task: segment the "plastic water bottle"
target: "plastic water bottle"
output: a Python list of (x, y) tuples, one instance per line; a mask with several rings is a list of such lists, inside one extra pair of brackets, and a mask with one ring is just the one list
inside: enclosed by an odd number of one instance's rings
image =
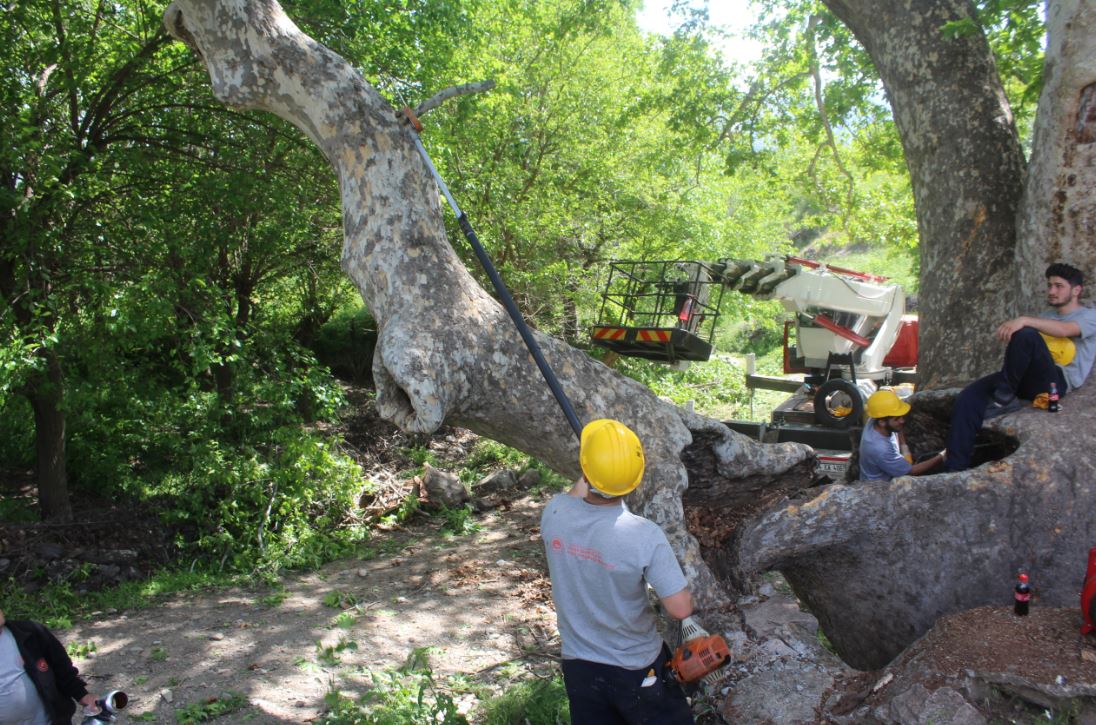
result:
[(1060, 397), (1055, 383), (1053, 381), (1050, 385), (1050, 391), (1048, 397), (1048, 412), (1053, 413), (1059, 412), (1060, 408)]
[(1027, 573), (1021, 570), (1018, 576), (1018, 581), (1015, 587), (1014, 602), (1014, 613), (1018, 616), (1027, 616), (1029, 612), (1029, 608), (1031, 596), (1031, 589)]

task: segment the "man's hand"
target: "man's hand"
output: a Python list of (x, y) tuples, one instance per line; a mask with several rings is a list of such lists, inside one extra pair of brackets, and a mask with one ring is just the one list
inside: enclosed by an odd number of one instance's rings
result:
[(79, 700), (79, 703), (88, 709), (97, 709), (96, 704), (96, 697), (92, 693), (88, 693), (83, 697)]
[(996, 336), (1003, 342), (1008, 342), (1015, 333), (1021, 329), (1030, 325), (1030, 319), (1024, 315), (1007, 321), (1001, 324), (996, 331)]

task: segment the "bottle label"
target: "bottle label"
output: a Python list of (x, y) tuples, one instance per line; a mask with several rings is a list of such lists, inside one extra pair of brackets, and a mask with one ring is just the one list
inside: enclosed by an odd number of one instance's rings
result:
[(1031, 598), (1030, 592), (1020, 593), (1022, 592), (1015, 592), (1015, 600), (1018, 602), (1029, 602)]

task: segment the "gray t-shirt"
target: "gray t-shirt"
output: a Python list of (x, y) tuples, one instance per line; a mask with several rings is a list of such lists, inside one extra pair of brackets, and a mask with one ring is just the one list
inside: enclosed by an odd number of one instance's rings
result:
[(1052, 310), (1042, 314), (1042, 318), (1066, 322), (1076, 322), (1080, 327), (1080, 336), (1072, 338), (1076, 348), (1074, 359), (1067, 366), (1061, 366), (1070, 391), (1079, 388), (1086, 380), (1096, 359), (1096, 309), (1083, 307), (1065, 315), (1061, 315)]
[(0, 627), (0, 725), (49, 725), (49, 720), (44, 706), (34, 684), (24, 669), (23, 661), (12, 633), (5, 627)]
[(662, 598), (676, 594), (686, 587), (687, 582), (662, 530), (653, 522), (629, 512), (621, 505), (594, 505), (574, 496), (559, 493), (549, 501), (541, 517), (541, 531), (545, 546), (564, 659), (579, 659), (634, 669), (645, 667), (655, 660), (662, 646), (654, 614), (647, 597), (647, 584)]
[(859, 454), (860, 480), (866, 481), (875, 480), (889, 480), (894, 477), (907, 475), (913, 466), (901, 455), (896, 432), (886, 436), (876, 431), (874, 419), (869, 419), (862, 433)]

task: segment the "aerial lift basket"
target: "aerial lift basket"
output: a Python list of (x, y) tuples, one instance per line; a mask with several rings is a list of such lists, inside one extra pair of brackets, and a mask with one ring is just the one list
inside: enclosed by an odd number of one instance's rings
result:
[(591, 342), (619, 354), (673, 364), (682, 361), (705, 361), (710, 358), (715, 326), (723, 293), (719, 265), (696, 261), (631, 261), (620, 260), (610, 262), (597, 323), (591, 333)]

